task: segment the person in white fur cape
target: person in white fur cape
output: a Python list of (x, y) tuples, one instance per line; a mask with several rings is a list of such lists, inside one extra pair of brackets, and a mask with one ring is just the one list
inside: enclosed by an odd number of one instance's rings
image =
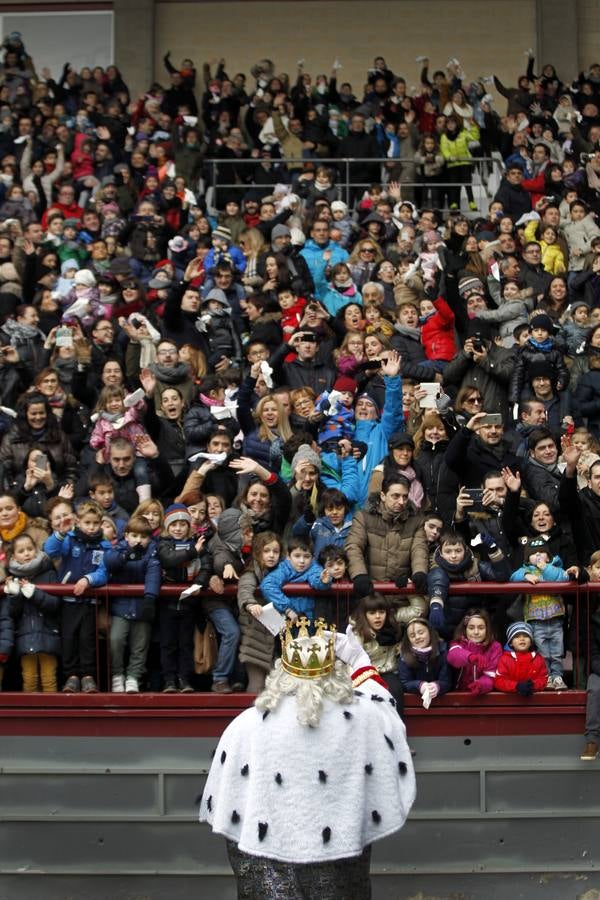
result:
[[(208, 821), (213, 831), (226, 837), (229, 858), (237, 881), (239, 900), (368, 900), (371, 896), (369, 871), (371, 844), (402, 828), (415, 798), (415, 776), (404, 726), (395, 708), (395, 703), (361, 646), (350, 634), (333, 636), (318, 621), (309, 633), (307, 619), (300, 619), (295, 634), (282, 635), (283, 657), (277, 661), (253, 707), (243, 712), (227, 727), (217, 747), (200, 804), (200, 821)], [(274, 633), (280, 633), (286, 622), (270, 605), (263, 607), (262, 622)]]

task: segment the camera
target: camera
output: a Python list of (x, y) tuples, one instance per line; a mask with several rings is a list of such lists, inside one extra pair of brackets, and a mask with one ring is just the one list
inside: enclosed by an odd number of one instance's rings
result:
[(580, 164), (585, 164), (592, 161), (594, 159), (595, 153), (581, 153), (579, 157)]
[(476, 333), (472, 336), (471, 341), (473, 349), (477, 352), (482, 352), (484, 348), (484, 345), (482, 337), (480, 333)]

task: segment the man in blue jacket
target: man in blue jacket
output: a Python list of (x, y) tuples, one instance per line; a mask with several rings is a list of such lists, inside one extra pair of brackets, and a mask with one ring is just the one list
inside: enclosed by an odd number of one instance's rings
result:
[(319, 300), (323, 299), (328, 289), (327, 271), (337, 264), (346, 261), (349, 253), (335, 242), (330, 240), (330, 225), (326, 220), (317, 219), (314, 223), (310, 233), (310, 237), (306, 242), (300, 254), (305, 259), (314, 283), (315, 297)]

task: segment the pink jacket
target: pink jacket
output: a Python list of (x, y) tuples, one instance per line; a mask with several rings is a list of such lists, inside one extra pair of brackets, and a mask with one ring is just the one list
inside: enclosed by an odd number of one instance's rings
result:
[[(494, 641), (484, 650), (480, 645), (463, 638), (458, 641), (453, 641), (448, 649), (447, 659), (450, 666), (459, 669), (459, 673), (456, 690), (469, 690), (469, 686), (474, 682), (478, 681), (483, 692), (491, 692), (494, 686), (494, 679), (498, 663), (503, 651), (499, 642)], [(473, 654), (478, 654), (482, 659), (482, 664), (470, 662), (468, 657)]]
[[(94, 450), (102, 450), (106, 458), (108, 454), (110, 442), (118, 438), (123, 438), (127, 440), (136, 448), (139, 438), (147, 436), (147, 432), (139, 422), (140, 417), (145, 409), (145, 403), (142, 399), (133, 407), (126, 409), (121, 427), (116, 428), (115, 423), (106, 419), (100, 414), (94, 426), (89, 443)], [(136, 455), (140, 455), (136, 450)]]

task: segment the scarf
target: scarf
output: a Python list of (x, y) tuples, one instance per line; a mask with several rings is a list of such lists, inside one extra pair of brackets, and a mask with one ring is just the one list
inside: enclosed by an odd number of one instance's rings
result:
[(12, 527), (4, 529), (0, 527), (0, 537), (3, 543), (9, 542), (13, 540), (23, 532), (27, 527), (29, 523), (29, 520), (26, 514), (22, 510), (18, 514), (16, 522)]
[(41, 330), (37, 327), (19, 323), (12, 319), (7, 319), (2, 326), (3, 330), (10, 336), (10, 343), (13, 348), (33, 340), (38, 339), (45, 341), (45, 336)]
[(356, 287), (350, 277), (344, 281), (332, 282), (330, 286), (332, 289), (346, 296), (353, 296), (356, 292)]
[(66, 404), (67, 398), (66, 392), (59, 386), (56, 392), (51, 397), (47, 397), (48, 403), (55, 413), (59, 418), (62, 413)]
[(114, 423), (118, 421), (123, 418), (124, 413), (122, 412), (114, 413), (110, 413), (106, 411), (102, 411), (100, 414), (100, 418), (110, 423)]
[(167, 384), (179, 384), (184, 381), (189, 377), (189, 368), (186, 363), (180, 362), (171, 367), (166, 367), (158, 363), (151, 364), (149, 368), (158, 380)]
[(504, 458), (505, 452), (505, 447), (502, 441), (495, 445), (485, 444), (478, 435), (475, 438), (476, 444), (482, 449), (490, 454), (500, 461)]
[(400, 324), (396, 324), (395, 329), (398, 333), (409, 338), (420, 342), (421, 334), (420, 329), (416, 327), (412, 327)]
[(545, 353), (549, 352), (554, 348), (554, 343), (552, 339), (548, 338), (541, 342), (537, 341), (531, 337), (528, 339), (528, 343), (538, 350)]
[(53, 363), (53, 367), (57, 374), (61, 385), (67, 393), (70, 391), (75, 372), (76, 362), (74, 359), (65, 359), (57, 358)]
[(380, 646), (392, 646), (398, 643), (398, 637), (394, 628), (390, 624), (386, 622), (382, 628), (378, 631), (373, 633), (376, 641)]
[(200, 392), (199, 396), (201, 401), (205, 406), (210, 407), (216, 406), (221, 408), (223, 404), (219, 400), (209, 397), (201, 392)]
[(48, 556), (43, 551), (39, 550), (33, 559), (26, 563), (21, 564), (12, 559), (7, 567), (10, 574), (18, 578), (23, 578), (29, 580), (37, 575), (39, 572), (52, 567)]
[(141, 347), (140, 358), (140, 369), (145, 368), (150, 368), (156, 361), (156, 345), (151, 337), (142, 337), (139, 342)]
[(432, 647), (430, 646), (426, 648), (416, 648), (411, 645), (412, 652), (417, 660), (425, 664), (429, 660), (432, 651)]

